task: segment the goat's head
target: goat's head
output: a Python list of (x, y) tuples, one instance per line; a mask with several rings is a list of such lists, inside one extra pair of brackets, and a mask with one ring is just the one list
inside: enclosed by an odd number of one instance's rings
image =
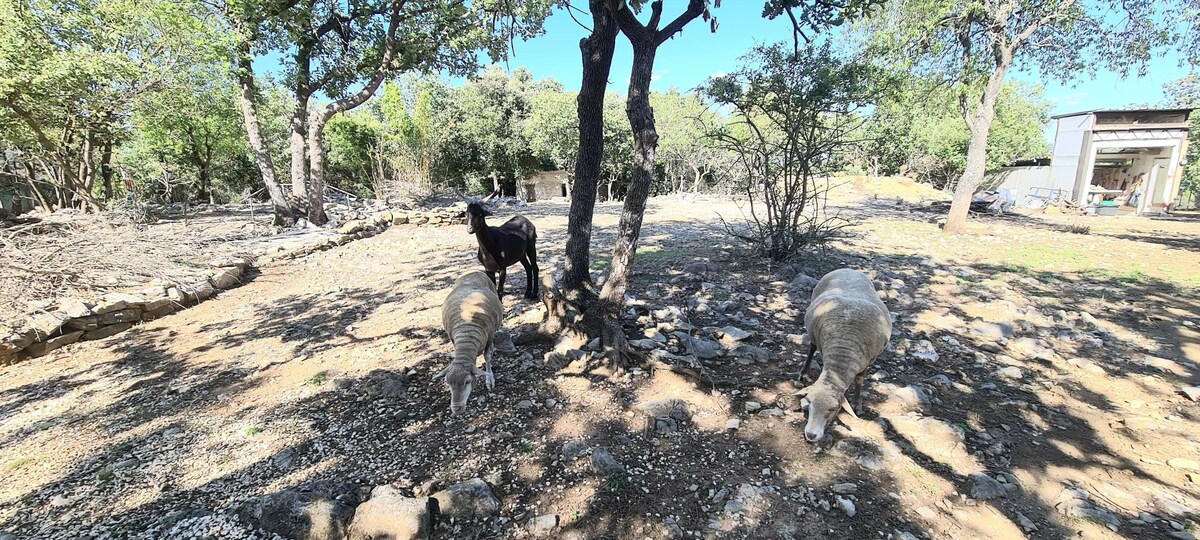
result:
[(476, 380), (481, 376), (477, 367), (451, 363), (449, 366), (434, 376), (434, 380), (444, 379), (450, 389), (450, 408), (452, 415), (456, 416), (465, 412), (470, 395)]
[(811, 443), (816, 443), (824, 438), (826, 429), (831, 422), (838, 417), (839, 413), (844, 411), (853, 416), (857, 417), (844, 395), (844, 391), (839, 391), (834, 387), (818, 382), (796, 393), (799, 396), (807, 396), (808, 400), (807, 412), (808, 418), (804, 430), (806, 440)]
[(473, 234), (487, 227), (485, 218), (492, 215), (490, 211), (480, 203), (476, 202), (470, 202), (465, 213), (468, 225), (468, 233)]

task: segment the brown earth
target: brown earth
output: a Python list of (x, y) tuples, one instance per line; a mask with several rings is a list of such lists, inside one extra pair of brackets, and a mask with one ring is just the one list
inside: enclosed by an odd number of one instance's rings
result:
[[(1185, 460), (1200, 461), (1200, 410), (1178, 390), (1200, 383), (1200, 304), (1192, 278), (1200, 267), (1200, 222), (1092, 221), (1092, 234), (1061, 233), (1062, 220), (1014, 217), (980, 219), (972, 236), (942, 237), (921, 208), (882, 199), (846, 206), (845, 213), (863, 219), (856, 236), (785, 269), (748, 255), (720, 230), (717, 212), (729, 219), (737, 209), (715, 200), (652, 199), (630, 294), (648, 304), (625, 321), (632, 338), (658, 323), (694, 325), (698, 338), (728, 324), (755, 333), (745, 341), (771, 352), (766, 363), (728, 355), (696, 365), (717, 381), (714, 388), (663, 372), (610, 376), (542, 365), (544, 347), (519, 347), (498, 357), (495, 392), (477, 391), (465, 419), (448, 418), (448, 392), (429, 378), (448, 360), (449, 348), (440, 326), (440, 304), (455, 277), (474, 266), (474, 240), (463, 227), (401, 228), (296, 261), (267, 267), (240, 288), (112, 338), (73, 346), (4, 369), (0, 385), (0, 528), (21, 538), (134, 537), (260, 538), (235, 518), (187, 521), (181, 517), (213, 512), (220, 516), (253, 497), (318, 479), (394, 485), (409, 493), (476, 477), (487, 479), (503, 502), (498, 518), (438, 523), (437, 538), (513, 538), (526, 536), (532, 517), (557, 514), (560, 538), (820, 538), (883, 538), (907, 533), (934, 538), (1184, 537), (1194, 528), (1200, 493)], [(877, 361), (860, 420), (850, 418), (819, 446), (803, 442), (803, 412), (795, 410), (806, 292), (788, 284), (799, 269), (815, 277), (840, 265), (869, 272), (897, 319), (891, 349)], [(522, 212), (538, 225), (543, 270), (550, 272), (565, 240), (565, 204), (538, 203)], [(686, 401), (693, 418), (665, 434), (654, 433), (634, 404), (667, 397)], [(587, 458), (565, 459), (562, 446), (574, 440), (609, 450), (627, 473), (594, 474)], [(519, 298), (525, 275), (517, 266), (509, 275), (506, 326), (539, 319), (541, 305)], [(605, 203), (597, 209), (598, 258), (606, 258), (620, 206)]]

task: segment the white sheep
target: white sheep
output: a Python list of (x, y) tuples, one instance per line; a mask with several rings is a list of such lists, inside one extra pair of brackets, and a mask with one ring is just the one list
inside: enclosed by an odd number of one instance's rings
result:
[[(495, 386), (491, 363), (494, 350), (492, 339), (494, 332), (498, 329), (503, 312), (503, 307), (496, 293), (494, 284), (484, 272), (472, 271), (460, 277), (443, 303), (442, 316), (443, 326), (454, 348), (453, 358), (448, 366), (436, 375), (434, 379), (444, 378), (450, 389), (452, 414), (457, 415), (465, 411), (470, 394), (477, 378), (482, 376), (489, 391)], [(485, 361), (484, 369), (481, 373), (475, 361), (482, 352)]]
[(815, 352), (820, 349), (823, 361), (822, 370), (816, 381), (795, 395), (807, 395), (809, 403), (805, 437), (809, 442), (816, 442), (823, 438), (826, 427), (837, 415), (840, 408), (857, 417), (844, 395), (853, 379), (855, 386), (855, 408), (861, 409), (862, 385), (863, 378), (879, 353), (885, 349), (891, 334), (891, 320), (889, 312), (877, 294), (870, 279), (859, 271), (842, 268), (829, 273), (818, 282), (812, 293), (812, 299), (806, 311), (805, 322), (810, 341), (807, 359), (801, 371), (801, 378), (807, 373)]

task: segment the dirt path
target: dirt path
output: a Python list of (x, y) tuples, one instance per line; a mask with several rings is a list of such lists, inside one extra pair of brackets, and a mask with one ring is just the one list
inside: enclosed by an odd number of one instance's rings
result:
[[(717, 231), (716, 211), (729, 215), (730, 205), (660, 199), (652, 203), (632, 289), (640, 301), (626, 322), (629, 333), (667, 338), (657, 349), (678, 354), (719, 381), (714, 389), (662, 372), (610, 377), (542, 364), (545, 348), (519, 347), (499, 358), (495, 393), (477, 392), (465, 420), (446, 419), (447, 392), (428, 378), (445, 364), (449, 349), (440, 327), (440, 304), (451, 282), (474, 263), (474, 239), (462, 228), (393, 228), (380, 235), (264, 270), (251, 281), (212, 300), (103, 341), (84, 343), (5, 369), (0, 380), (0, 528), (23, 538), (268, 538), (234, 517), (234, 509), (264, 494), (319, 479), (394, 486), (417, 494), (475, 477), (487, 479), (503, 502), (498, 517), (439, 524), (437, 538), (525, 537), (538, 516), (557, 515), (560, 538), (883, 538), (907, 533), (935, 538), (1186, 537), (1200, 505), (1187, 460), (1200, 461), (1200, 414), (1179, 388), (1200, 383), (1200, 311), (1195, 294), (1168, 280), (1161, 261), (1137, 276), (1058, 269), (1040, 253), (998, 257), (996, 234), (945, 242), (919, 211), (869, 206), (848, 211), (871, 216), (858, 237), (799, 268), (774, 268), (748, 256)], [(795, 410), (806, 295), (798, 271), (815, 276), (842, 264), (869, 270), (898, 320), (892, 349), (878, 361), (864, 412), (818, 448), (802, 442), (803, 412)], [(1200, 263), (1186, 242), (1156, 244), (1100, 230), (1071, 248), (1102, 261), (1111, 248), (1184, 266)], [(538, 225), (542, 269), (550, 271), (564, 242), (565, 205), (537, 204), (523, 212)], [(676, 330), (711, 344), (726, 325), (751, 332), (744, 344), (710, 360), (690, 357)], [(507, 327), (539, 318), (539, 305), (520, 299), (525, 275), (517, 266), (508, 277)], [(668, 397), (687, 403), (689, 421), (651, 424), (634, 405)], [(1061, 239), (1051, 223), (986, 222), (1018, 233), (1027, 250)], [(620, 207), (603, 204), (598, 212), (598, 253), (604, 257)], [(618, 466), (596, 472), (600, 448), (612, 454)], [(1200, 224), (1176, 234), (1192, 239)]]

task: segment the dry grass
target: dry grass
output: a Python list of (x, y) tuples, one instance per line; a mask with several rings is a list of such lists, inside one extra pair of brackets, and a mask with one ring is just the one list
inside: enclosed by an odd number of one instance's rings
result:
[(234, 253), (236, 248), (229, 242), (270, 234), (269, 216), (216, 214), (144, 224), (126, 214), (113, 213), (96, 215), (58, 212), (35, 221), (0, 228), (0, 305), (0, 320), (15, 320), (16, 316), (26, 312), (28, 304), (64, 296), (90, 298), (108, 291), (141, 286), (152, 280), (182, 282), (197, 279), (208, 260), (220, 255)]

